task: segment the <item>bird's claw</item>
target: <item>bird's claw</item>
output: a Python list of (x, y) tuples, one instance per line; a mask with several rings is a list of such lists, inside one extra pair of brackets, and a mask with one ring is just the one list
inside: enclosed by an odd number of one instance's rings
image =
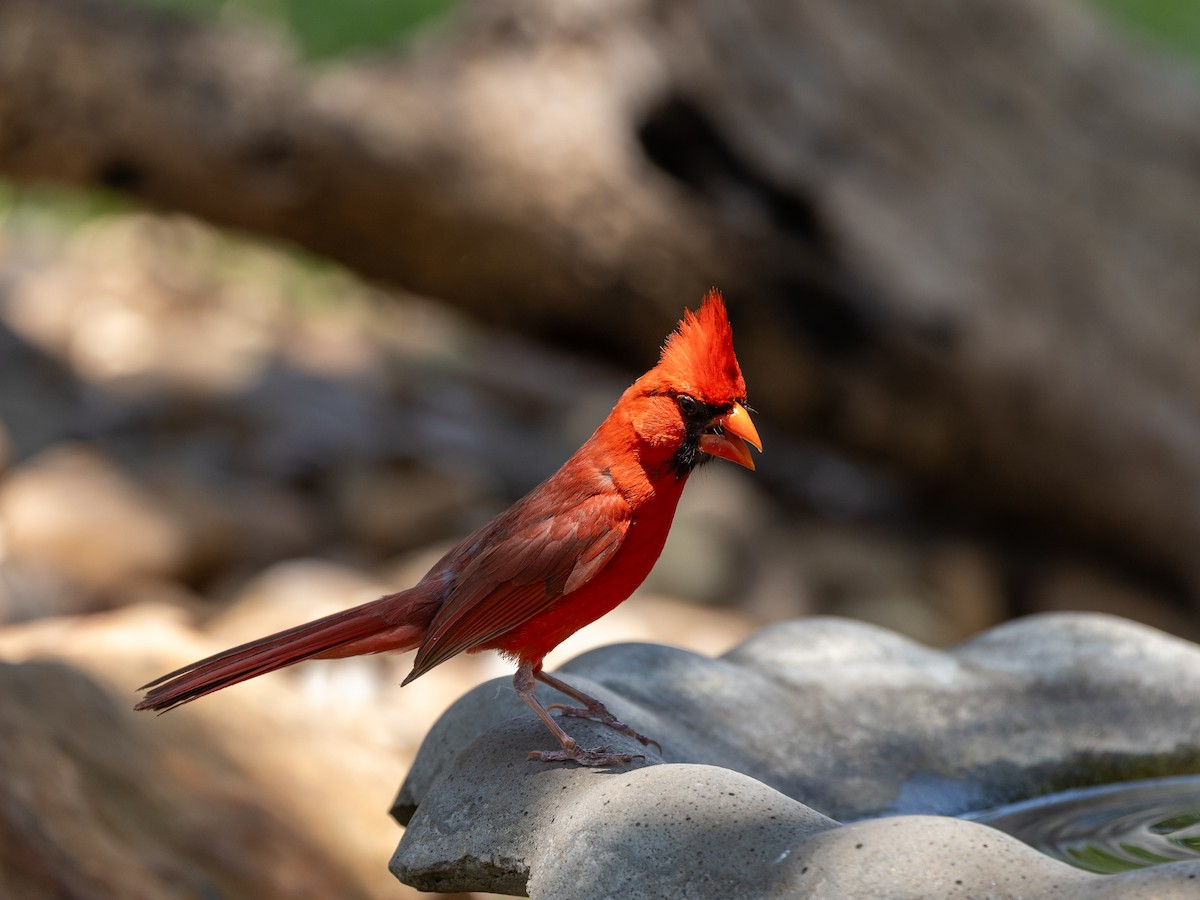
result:
[(642, 754), (617, 754), (609, 753), (606, 747), (589, 749), (577, 747), (571, 750), (564, 749), (548, 751), (530, 751), (526, 758), (530, 760), (537, 760), (545, 762), (568, 761), (574, 761), (580, 765), (589, 767), (618, 766), (626, 766), (636, 759), (646, 759)]
[(662, 748), (659, 742), (643, 735), (617, 719), (602, 705), (595, 707), (570, 707), (563, 704), (551, 704), (545, 707), (549, 710), (556, 710), (564, 717), (590, 718), (638, 741), (644, 746), (654, 745), (657, 753), (661, 754)]

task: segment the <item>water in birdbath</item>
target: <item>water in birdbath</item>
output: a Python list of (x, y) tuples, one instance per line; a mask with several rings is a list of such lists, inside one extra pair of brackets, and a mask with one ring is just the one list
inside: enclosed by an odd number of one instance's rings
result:
[(1200, 859), (1200, 775), (1145, 780), (1066, 791), (965, 816), (1009, 834), (1051, 856), (1081, 868), (1100, 873), (1112, 873), (1174, 861)]

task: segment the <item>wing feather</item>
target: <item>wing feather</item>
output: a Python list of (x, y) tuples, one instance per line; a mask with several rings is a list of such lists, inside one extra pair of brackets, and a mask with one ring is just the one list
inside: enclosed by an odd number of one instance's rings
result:
[[(630, 524), (629, 507), (621, 495), (611, 489), (582, 497), (575, 495), (552, 511), (545, 511), (547, 497), (533, 494), (464, 544), (443, 563), (455, 573), (453, 586), (431, 625), (405, 684), (452, 656), (495, 639), (530, 620), (566, 594), (578, 589), (598, 573), (619, 549)], [(535, 510), (542, 513), (533, 518), (528, 514)]]

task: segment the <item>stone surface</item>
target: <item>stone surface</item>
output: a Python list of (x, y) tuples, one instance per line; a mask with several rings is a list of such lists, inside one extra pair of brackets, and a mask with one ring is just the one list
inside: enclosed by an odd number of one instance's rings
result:
[(353, 468), (343, 473), (336, 481), (334, 493), (340, 527), (360, 546), (372, 548), (382, 553), (392, 553), (426, 545), (432, 537), (465, 533), (471, 529), (470, 513), (480, 501), (483, 492), (466, 478), (446, 472), (416, 465)]
[(15, 467), (0, 486), (0, 518), (8, 553), (16, 560), (53, 569), (90, 588), (104, 590), (136, 578), (177, 575), (188, 562), (190, 546), (187, 530), (161, 501), (104, 455), (81, 445), (61, 445)]
[(6, 699), (0, 712), (0, 769), (21, 777), (0, 779), (0, 819), (5, 837), (0, 843), (0, 893), (7, 897), (116, 897), (137, 898), (229, 896), (366, 897), (362, 881), (344, 869), (335, 849), (321, 843), (285, 809), (262, 805), (256, 796), (252, 772), (228, 760), (222, 747), (185, 721), (158, 725), (157, 733), (135, 719), (126, 704), (77, 669), (62, 662), (36, 661), (15, 665), (0, 662), (0, 690)]
[(227, 609), (207, 623), (205, 630), (217, 642), (232, 646), (375, 599), (389, 592), (386, 585), (347, 565), (317, 558), (286, 560), (265, 568), (243, 586)]
[(617, 716), (661, 742), (661, 754), (591, 722), (568, 721), (564, 726), (584, 744), (645, 753), (645, 758), (622, 772), (526, 762), (525, 751), (547, 747), (550, 738), (501, 682), (482, 685), (463, 698), (431, 731), (395, 803), (394, 814), (409, 827), (391, 865), (398, 878), (425, 889), (491, 889), (541, 897), (774, 896), (863, 897), (976, 896), (1100, 896), (1152, 885), (1156, 896), (1195, 896), (1200, 862), (1181, 863), (1118, 876), (1095, 876), (1059, 863), (991, 828), (948, 816), (1073, 786), (1200, 771), (1200, 727), (1200, 697), (1200, 647), (1110, 615), (1037, 616), (998, 627), (947, 652), (934, 651), (872, 626), (832, 619), (798, 621), (767, 628), (716, 660), (655, 645), (623, 645), (592, 651), (563, 667), (570, 680), (601, 698)]
[(419, 691), (393, 689), (389, 704), (331, 706), (287, 675), (270, 676), (226, 692), (217, 701), (196, 703), (161, 717), (132, 711), (135, 686), (175, 666), (221, 648), (189, 629), (184, 609), (147, 604), (109, 613), (41, 620), (0, 629), (0, 865), (0, 897), (153, 900), (164, 898), (336, 898), (378, 900), (416, 897), (388, 874), (386, 863), (399, 831), (386, 815), (386, 795), (409, 764), (411, 748), (398, 738), (402, 726), (418, 738), (426, 722), (409, 704), (420, 699)]

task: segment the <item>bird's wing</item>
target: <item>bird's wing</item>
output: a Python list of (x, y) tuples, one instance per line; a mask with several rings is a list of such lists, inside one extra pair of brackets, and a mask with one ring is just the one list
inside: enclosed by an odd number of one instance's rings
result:
[(421, 645), (407, 683), (452, 656), (492, 640), (531, 619), (564, 595), (586, 584), (617, 553), (631, 522), (629, 506), (619, 492), (606, 491), (586, 496), (569, 497), (555, 503), (535, 492), (475, 536), (464, 542), (447, 562), (452, 569), (453, 585)]

